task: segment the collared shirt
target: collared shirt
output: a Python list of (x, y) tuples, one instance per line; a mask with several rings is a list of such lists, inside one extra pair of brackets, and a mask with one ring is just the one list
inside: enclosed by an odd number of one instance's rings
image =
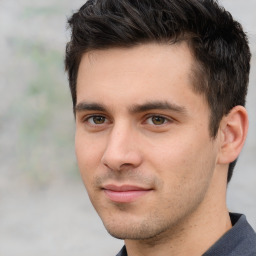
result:
[[(202, 256), (256, 256), (256, 233), (249, 224), (246, 219), (244, 215), (234, 213), (230, 213), (230, 216), (233, 227), (227, 232), (211, 247)], [(125, 246), (124, 246), (120, 252), (115, 256), (127, 256), (127, 252)]]

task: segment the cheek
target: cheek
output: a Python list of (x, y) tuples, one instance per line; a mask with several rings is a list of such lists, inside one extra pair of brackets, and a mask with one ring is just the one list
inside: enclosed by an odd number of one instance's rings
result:
[(149, 159), (151, 163), (155, 165), (156, 168), (161, 166), (174, 171), (178, 167), (180, 167), (189, 164), (191, 158), (194, 158), (195, 151), (198, 151), (193, 146), (188, 140), (184, 140), (184, 136), (180, 138), (177, 136), (173, 136), (169, 138), (167, 137), (161, 140), (159, 140), (153, 145), (147, 146), (145, 151), (147, 155), (147, 159)]
[(174, 147), (165, 152), (160, 151), (158, 152), (160, 157), (153, 163), (151, 160), (151, 166), (154, 164), (153, 168), (157, 171), (159, 179), (162, 181), (162, 188), (159, 190), (162, 196), (162, 201), (166, 208), (177, 213), (189, 211), (191, 209), (202, 201), (210, 183), (214, 171), (215, 163), (215, 157), (214, 159), (212, 148), (210, 144), (204, 143), (204, 145), (193, 147), (189, 144), (177, 147)]
[(215, 159), (215, 154), (213, 146), (210, 140), (207, 136), (200, 136), (203, 134), (198, 134), (198, 132), (191, 134), (190, 132), (189, 136), (185, 136), (186, 133), (180, 134), (180, 136), (175, 136), (175, 138), (166, 138), (166, 140), (159, 141), (157, 145), (153, 147), (147, 147), (147, 160), (148, 158), (152, 167), (156, 170), (163, 180), (170, 180), (171, 183), (176, 184), (180, 184), (181, 180), (186, 180), (197, 179), (199, 176), (206, 175), (205, 172), (211, 172), (214, 167)]

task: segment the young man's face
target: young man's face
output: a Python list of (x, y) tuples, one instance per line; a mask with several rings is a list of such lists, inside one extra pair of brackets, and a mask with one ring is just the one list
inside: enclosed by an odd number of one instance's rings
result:
[(192, 88), (192, 68), (195, 63), (189, 49), (184, 42), (176, 45), (154, 44), (147, 44), (126, 49), (95, 50), (83, 56), (78, 73), (77, 88), (76, 132), (76, 152), (80, 171), (91, 201), (109, 233), (116, 237), (124, 239), (146, 239), (172, 230), (180, 223), (188, 219), (190, 215), (207, 205), (209, 191), (218, 156), (219, 144), (218, 139), (212, 139), (209, 134), (209, 122), (210, 110), (203, 96), (195, 93)]

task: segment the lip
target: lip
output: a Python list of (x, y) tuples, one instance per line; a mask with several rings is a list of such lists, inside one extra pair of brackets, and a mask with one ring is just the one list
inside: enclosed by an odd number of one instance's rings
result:
[(135, 201), (141, 197), (144, 196), (149, 193), (152, 189), (145, 188), (133, 185), (123, 185), (119, 186), (111, 184), (103, 187), (103, 190), (105, 194), (111, 201), (119, 203), (127, 203)]

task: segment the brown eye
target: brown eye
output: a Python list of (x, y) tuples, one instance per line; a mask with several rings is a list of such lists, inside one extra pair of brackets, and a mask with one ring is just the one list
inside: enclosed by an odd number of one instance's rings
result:
[(153, 116), (149, 118), (148, 119), (148, 123), (152, 125), (161, 125), (167, 122), (167, 119), (165, 117), (159, 116)]
[(106, 122), (106, 118), (103, 116), (92, 116), (88, 118), (87, 121), (93, 125), (100, 125), (105, 123)]

